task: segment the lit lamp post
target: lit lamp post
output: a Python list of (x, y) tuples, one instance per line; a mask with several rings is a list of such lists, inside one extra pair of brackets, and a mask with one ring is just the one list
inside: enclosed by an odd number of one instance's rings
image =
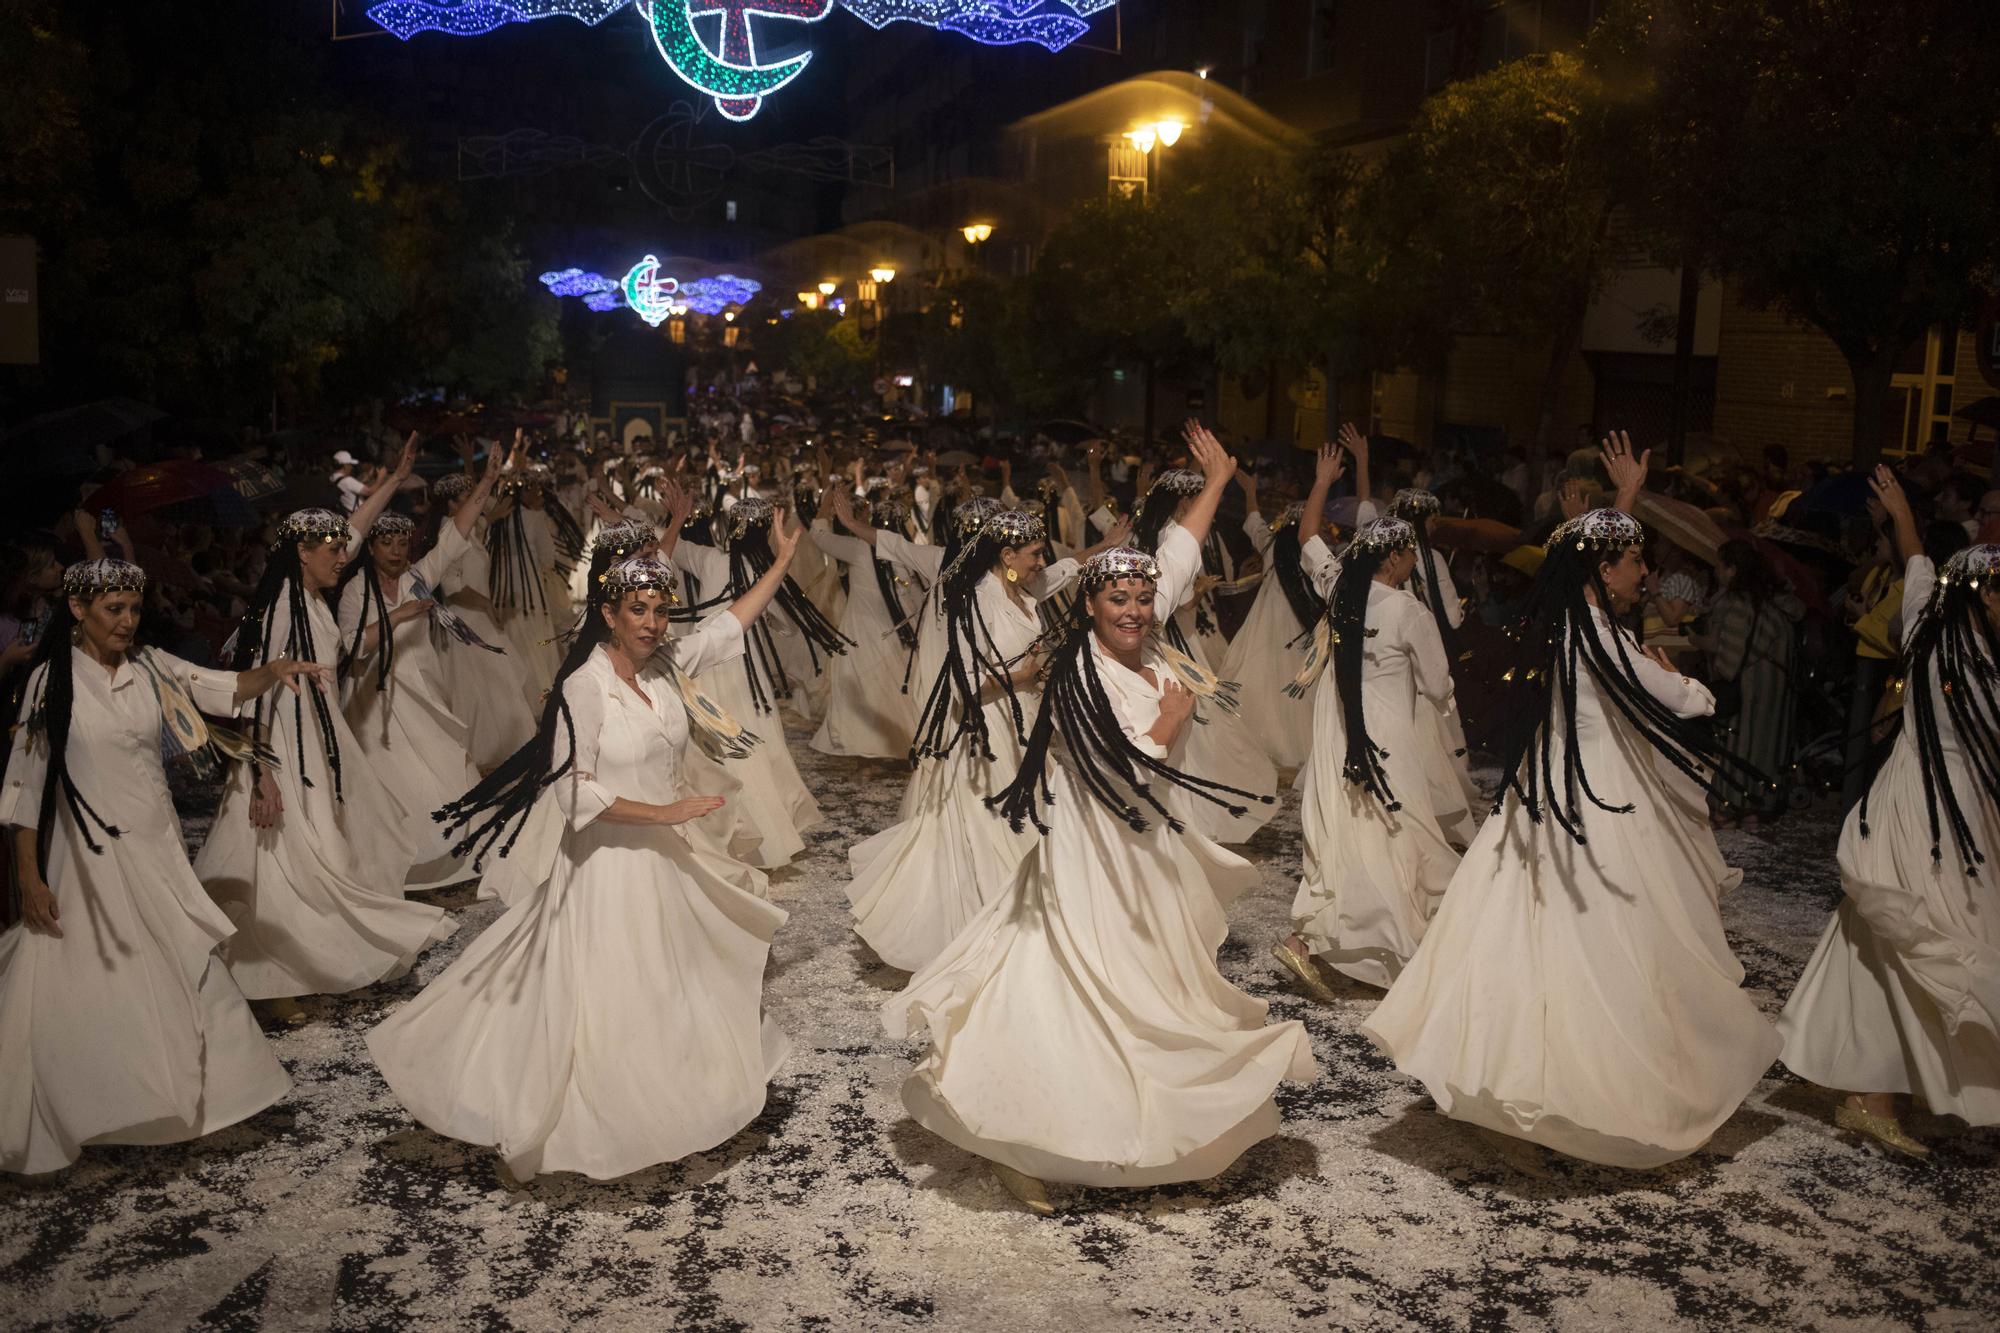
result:
[[(1164, 150), (1173, 147), (1180, 139), (1186, 128), (1185, 122), (1175, 119), (1162, 119), (1126, 132), (1124, 136), (1140, 153), (1154, 163), (1154, 189), (1158, 190), (1163, 182)], [(1162, 150), (1158, 156), (1153, 157), (1156, 145)]]
[(989, 240), (995, 230), (991, 223), (977, 222), (962, 227), (961, 231), (966, 241), (973, 260), (973, 266), (977, 268), (977, 259), (979, 252), (979, 247)]

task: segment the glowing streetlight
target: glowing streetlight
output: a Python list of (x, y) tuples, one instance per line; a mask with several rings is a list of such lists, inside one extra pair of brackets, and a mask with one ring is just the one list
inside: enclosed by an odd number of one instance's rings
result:
[(1141, 154), (1150, 154), (1155, 146), (1170, 148), (1178, 142), (1187, 128), (1184, 122), (1176, 119), (1162, 119), (1126, 132), (1124, 136)]
[(1170, 148), (1178, 142), (1186, 127), (1183, 122), (1175, 119), (1167, 119), (1156, 123), (1153, 128), (1163, 146)]
[(893, 282), (897, 272), (895, 268), (886, 265), (870, 269), (870, 276), (877, 284), (885, 284)]
[(981, 222), (967, 225), (961, 229), (968, 244), (977, 245), (986, 242), (991, 236), (994, 230), (993, 225)]
[(837, 289), (837, 282), (830, 280), (818, 283), (818, 291), (821, 296), (831, 298)]
[(1126, 132), (1125, 136), (1142, 155), (1150, 154), (1156, 144), (1156, 135), (1152, 126), (1144, 126), (1138, 129)]

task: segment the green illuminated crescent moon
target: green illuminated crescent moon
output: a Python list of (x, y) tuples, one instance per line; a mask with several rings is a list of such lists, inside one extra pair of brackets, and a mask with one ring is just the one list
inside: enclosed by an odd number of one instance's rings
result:
[(721, 99), (755, 99), (781, 88), (800, 74), (811, 59), (810, 51), (771, 65), (740, 65), (718, 58), (706, 48), (695, 33), (685, 0), (652, 0), (650, 20), (652, 33), (663, 58), (679, 77), (698, 90)]

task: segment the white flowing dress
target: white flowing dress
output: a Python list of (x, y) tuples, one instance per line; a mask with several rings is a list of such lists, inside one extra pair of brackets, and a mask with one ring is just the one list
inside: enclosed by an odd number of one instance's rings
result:
[[(1850, 1092), (1911, 1093), (1935, 1114), (1957, 1116), (1973, 1125), (2000, 1124), (2000, 892), (1994, 867), (2000, 863), (2000, 817), (1968, 761), (1933, 668), (1923, 686), (1931, 691), (1948, 781), (1966, 813), (1974, 844), (1987, 858), (1969, 875), (1940, 813), (1941, 859), (1932, 860), (1928, 804), (1915, 739), (1906, 725), (1868, 792), (1868, 836), (1861, 836), (1861, 807), (1850, 810), (1837, 849), (1845, 897), (1828, 924), (1779, 1021), (1786, 1067), (1823, 1086)], [(1920, 555), (1906, 566), (1904, 605), (1926, 607), (1935, 581), (1934, 566)]]
[[(903, 1102), (917, 1122), (969, 1152), (1045, 1180), (1100, 1186), (1148, 1186), (1212, 1177), (1280, 1126), (1273, 1093), (1280, 1080), (1310, 1080), (1318, 1073), (1306, 1031), (1298, 1021), (1265, 1026), (1267, 1005), (1233, 988), (1215, 967), (1215, 954), (1227, 934), (1226, 905), (1261, 880), (1255, 868), (1192, 829), (1180, 835), (1160, 820), (1139, 833), (1107, 811), (1065, 769), (1060, 745), (1048, 773), (1056, 804), (1044, 808), (1052, 830), (1022, 865), (1018, 876), (884, 1010), (885, 1027), (894, 1038), (927, 1027), (932, 1048), (903, 1087)], [(1145, 735), (1158, 717), (1160, 658), (1149, 657), (1153, 681), (1110, 660), (1092, 639), (1088, 646), (1124, 731), (1143, 750), (1178, 763)], [(1161, 605), (1172, 605), (1200, 570), (1200, 553), (1183, 532), (1161, 542)], [(1153, 787), (1183, 817), (1191, 798), (1161, 782)]]
[[(228, 919), (208, 898), (189, 864), (161, 760), (161, 708), (150, 678), (128, 662), (112, 674), (79, 650), (73, 650), (73, 708), (66, 753), (69, 771), (85, 801), (121, 832), (115, 839), (93, 829), (102, 854), (89, 852), (59, 793), (47, 877), (60, 917), (61, 938), (31, 932), (21, 923), (0, 934), (0, 1171), (34, 1174), (66, 1167), (90, 1143), (158, 1144), (190, 1140), (244, 1119), (283, 1098), (291, 1084), (215, 950), (232, 932)], [(35, 838), (48, 759), (46, 743), (20, 725), (14, 733), (0, 816), (15, 837)], [(236, 674), (205, 670), (149, 649), (154, 668), (177, 679), (202, 711), (233, 712)], [(37, 703), (46, 674), (38, 668), (27, 684), (21, 723)]]
[[(824, 815), (800, 776), (785, 733), (782, 712), (762, 713), (757, 710), (747, 676), (745, 659), (752, 646), (746, 641), (745, 651), (695, 676), (700, 685), (716, 704), (761, 740), (744, 759), (729, 761), (728, 772), (741, 786), (740, 798), (726, 811), (732, 849), (755, 866), (770, 870), (787, 864), (805, 850), (804, 834), (825, 823)], [(673, 565), (694, 577), (705, 599), (720, 596), (730, 588), (729, 558), (716, 548), (683, 539), (676, 542), (670, 557)], [(785, 620), (783, 611), (773, 606), (765, 616)]]
[[(1718, 901), (1742, 876), (1725, 865), (1710, 828), (1702, 792), (1652, 747), (1603, 696), (1587, 666), (1580, 674), (1575, 707), (1580, 758), (1592, 787), (1607, 804), (1635, 806), (1622, 815), (1581, 802), (1586, 845), (1577, 845), (1550, 817), (1535, 825), (1514, 794), (1481, 826), (1414, 957), (1362, 1029), (1405, 1072), (1423, 1081), (1442, 1113), (1590, 1161), (1632, 1169), (1659, 1166), (1698, 1150), (1758, 1083), (1778, 1054), (1779, 1038), (1741, 986), (1743, 971), (1722, 929)], [(1592, 627), (1602, 642), (1622, 634), (1639, 685), (1681, 718), (1706, 716), (1714, 707), (1706, 686), (1643, 659), (1637, 642), (1593, 607)], [(1549, 761), (1560, 774), (1565, 740), (1558, 717)]]
[[(411, 836), (431, 833), (429, 813), (406, 810), (377, 772), (347, 723), (336, 697), (326, 697), (340, 756), (342, 800), (336, 801), (334, 779), (309, 700), (285, 692), (271, 696), (268, 741), (278, 758), (273, 774), (284, 807), (275, 828), (255, 829), (249, 819), (253, 784), (248, 764), (232, 764), (213, 826), (194, 863), (195, 873), (237, 928), (222, 951), (232, 976), (247, 998), (264, 999), (342, 993), (405, 973), (425, 946), (448, 937), (455, 928), (440, 908), (404, 898), (404, 884), (418, 854)], [(320, 596), (306, 597), (315, 659), (332, 673), (337, 655), (337, 626)], [(290, 626), (288, 590), (280, 589), (270, 640), (282, 654)]]
[[(780, 609), (771, 620), (776, 646), (793, 691), (781, 710), (803, 725), (818, 727), (829, 708), (833, 664), (841, 658), (811, 645)], [(792, 580), (830, 623), (838, 625), (842, 620), (847, 596), (842, 587), (837, 563), (818, 545), (818, 533), (804, 533), (790, 568)]]
[[(619, 679), (601, 648), (563, 684), (575, 729), (574, 767), (540, 798), (556, 804), (566, 825), (549, 872), (418, 996), (368, 1034), (369, 1049), (394, 1094), (423, 1125), (442, 1135), (495, 1148), (518, 1178), (565, 1170), (609, 1180), (728, 1141), (762, 1111), (769, 1081), (788, 1054), (788, 1041), (761, 1011), (762, 980), (772, 937), (787, 914), (733, 884), (675, 828), (616, 824), (599, 819), (617, 797), (666, 805), (684, 796), (678, 765), (688, 743), (686, 713), (666, 674), (650, 666), (638, 677), (645, 697)], [(726, 666), (742, 649), (741, 629), (726, 610), (672, 645), (682, 667), (697, 672)]]
[[(1258, 797), (1275, 798), (1278, 785), (1276, 765), (1254, 738), (1241, 714), (1203, 703), (1197, 710), (1197, 720), (1190, 723), (1186, 745), (1188, 771), (1250, 794), (1250, 799), (1231, 798), (1245, 813), (1233, 816), (1226, 808), (1204, 800), (1196, 801), (1190, 815), (1194, 827), (1217, 842), (1237, 844), (1247, 841), (1276, 814), (1275, 799), (1268, 802)], [(1212, 671), (1228, 644), (1219, 633), (1201, 634), (1192, 582), (1178, 594), (1183, 599), (1172, 617), (1194, 660)], [(1168, 535), (1186, 531), (1170, 520), (1163, 528), (1162, 550)]]
[(536, 590), (515, 589), (517, 607), (494, 607), (493, 615), (505, 638), (504, 646), (520, 664), (527, 703), (538, 718), (542, 700), (560, 668), (561, 655), (556, 642), (559, 632), (567, 626), (567, 588), (556, 568), (556, 551), (553, 526), (545, 514), (536, 510), (523, 510), (522, 522), (531, 564), (539, 582)]
[[(849, 848), (851, 879), (847, 892), (859, 935), (887, 965), (913, 972), (935, 959), (991, 899), (1005, 894), (1038, 836), (1031, 826), (1018, 833), (984, 804), (1009, 782), (1023, 760), (1017, 727), (1032, 721), (1032, 700), (1023, 699), (1019, 723), (1005, 694), (982, 705), (993, 760), (987, 760), (968, 737), (943, 758), (923, 757), (912, 773), (900, 821)], [(977, 586), (978, 611), (992, 637), (987, 655), (1008, 661), (1024, 653), (1042, 632), (1036, 603), (1065, 587), (1078, 570), (1073, 561), (1058, 561), (1037, 576), (1017, 606), (1001, 576), (990, 571)], [(927, 699), (944, 668), (947, 648), (945, 627), (928, 602), (922, 611), (917, 678)], [(916, 546), (891, 535), (877, 538), (899, 563), (940, 565), (940, 548)]]
[[(451, 838), (429, 815), (465, 793), (480, 780), (472, 756), (471, 730), (449, 704), (444, 669), (428, 615), (394, 626), (394, 652), (386, 690), (378, 684), (379, 650), (355, 657), (345, 683), (345, 715), (363, 753), (411, 819), (404, 830), (418, 851), (405, 885), (407, 891), (441, 887), (477, 878), (469, 863), (451, 855)], [(471, 545), (452, 522), (445, 522), (435, 547), (403, 573), (383, 602), (390, 613), (412, 597), (418, 580), (434, 592)], [(343, 644), (352, 643), (367, 611), (366, 575), (356, 575), (341, 594), (338, 621)], [(452, 640), (447, 652), (494, 656)]]
[[(884, 597), (875, 567), (876, 553), (871, 544), (851, 536), (815, 530), (814, 543), (848, 568), (848, 592), (840, 628), (855, 644), (831, 662), (828, 708), (811, 745), (827, 755), (897, 759), (907, 757), (920, 706), (913, 671), (906, 691), (904, 682), (910, 653), (895, 629), (911, 612), (901, 599), (893, 608)], [(898, 597), (904, 596), (899, 578)]]
[[(1469, 841), (1486, 801), (1470, 775), (1465, 734), (1453, 695), (1443, 700), (1423, 699), (1417, 702), (1416, 721), (1435, 818), (1448, 839), (1459, 844)], [(1440, 556), (1434, 560), (1440, 597), (1448, 624), (1454, 630), (1463, 624), (1463, 607), (1448, 565)], [(1420, 563), (1410, 591), (1427, 610), (1430, 604), (1421, 587), (1422, 567)]]
[(1304, 644), (1298, 640), (1308, 627), (1301, 625), (1272, 565), (1274, 534), (1262, 514), (1253, 512), (1246, 517), (1245, 532), (1265, 561), (1265, 573), (1248, 614), (1229, 646), (1218, 675), (1239, 684), (1239, 711), (1245, 731), (1277, 767), (1295, 769), (1304, 764), (1312, 749), (1312, 705), (1310, 697), (1294, 698), (1286, 693), (1304, 663)]
[[(1360, 685), (1369, 738), (1386, 753), (1381, 759), (1395, 811), (1344, 777), (1347, 740), (1341, 694), (1330, 662), (1314, 690), (1314, 763), (1302, 781), (1303, 873), (1292, 909), (1298, 935), (1331, 967), (1361, 982), (1387, 988), (1415, 952), (1460, 860), (1446, 840), (1433, 810), (1428, 751), (1439, 743), (1433, 730), (1418, 720), (1448, 703), (1454, 686), (1433, 616), (1409, 591), (1371, 581), (1365, 615), (1367, 631)], [(1331, 596), (1337, 563), (1315, 558), (1313, 539), (1305, 562), (1324, 596)]]
[(441, 655), (445, 696), (453, 712), (463, 719), (469, 731), (472, 762), (479, 770), (490, 771), (532, 738), (539, 715), (532, 708), (538, 694), (518, 652), (498, 622), (488, 597), (490, 566), (482, 522), (461, 558), (444, 576), (441, 588), (447, 604), (482, 641), (503, 651), (491, 652), (453, 642)]

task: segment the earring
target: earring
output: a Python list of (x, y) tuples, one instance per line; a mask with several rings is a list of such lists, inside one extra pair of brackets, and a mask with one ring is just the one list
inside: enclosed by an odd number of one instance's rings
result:
[(1006, 581), (1011, 584), (1017, 584), (1020, 577), (1018, 571), (1012, 568), (1008, 568), (1005, 572)]

